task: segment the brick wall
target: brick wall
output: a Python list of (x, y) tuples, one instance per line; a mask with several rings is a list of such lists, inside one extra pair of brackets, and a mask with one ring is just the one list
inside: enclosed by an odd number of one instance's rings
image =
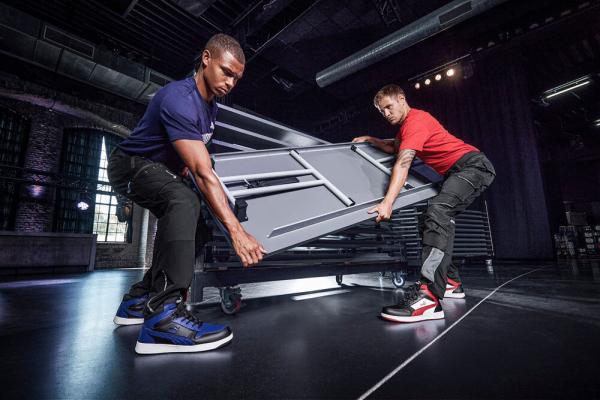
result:
[(98, 243), (96, 253), (96, 262), (95, 269), (126, 268), (138, 267), (137, 259), (137, 255), (130, 250), (135, 250), (131, 244), (102, 243)]
[[(50, 173), (58, 173), (63, 133), (63, 126), (61, 118), (57, 113), (39, 108), (35, 112), (29, 111), (31, 126), (25, 160), (24, 167), (28, 169), (32, 169)], [(53, 218), (54, 204), (56, 189), (50, 186), (30, 184), (24, 185), (20, 193), (15, 223), (15, 230), (27, 232), (44, 232), (51, 231)], [(26, 174), (23, 178), (52, 184), (52, 179), (46, 175)]]
[[(132, 129), (140, 118), (144, 108), (138, 104), (121, 99), (117, 100), (98, 91), (97, 102), (85, 101), (70, 93), (57, 92), (10, 75), (0, 72), (0, 89), (21, 96), (18, 98), (0, 95), (0, 105), (12, 109), (31, 120), (31, 124), (24, 168), (34, 169), (47, 172), (58, 172), (62, 148), (63, 132), (65, 128), (85, 128), (108, 131), (112, 125)], [(50, 231), (52, 227), (56, 190), (50, 186), (36, 185), (25, 185), (20, 194), (16, 217), (15, 230), (20, 231), (35, 232)], [(133, 233), (132, 243), (97, 243), (96, 268), (122, 268), (142, 266), (138, 252), (143, 210), (135, 206), (132, 224)], [(155, 218), (150, 213), (150, 220), (147, 236), (147, 250), (144, 258), (146, 266), (151, 264), (155, 226)], [(24, 177), (29, 179), (52, 183), (49, 177), (31, 174)], [(62, 103), (63, 108), (73, 112), (60, 112), (56, 102)], [(112, 132), (122, 135), (123, 129)], [(98, 122), (103, 121), (104, 125)]]
[(140, 234), (143, 217), (143, 209), (134, 204), (132, 226), (133, 228), (132, 243), (128, 244), (114, 243), (98, 243), (96, 257), (96, 269), (123, 268), (150, 266), (152, 261), (152, 254), (154, 235), (155, 218), (150, 214), (148, 225), (147, 244), (144, 263), (140, 262), (139, 252)]

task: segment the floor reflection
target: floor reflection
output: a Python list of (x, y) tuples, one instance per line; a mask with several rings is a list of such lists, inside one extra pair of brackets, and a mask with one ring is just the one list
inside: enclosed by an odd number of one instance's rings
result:
[[(483, 264), (461, 268), (467, 298), (442, 300), (446, 319), (409, 324), (393, 323), (377, 318), (382, 306), (401, 302), (406, 289), (396, 289), (390, 280), (375, 274), (345, 276), (341, 288), (331, 277), (241, 285), (247, 306), (236, 316), (225, 316), (216, 303), (197, 310), (203, 320), (228, 324), (234, 332), (234, 341), (224, 349), (203, 353), (139, 356), (133, 351), (140, 326), (117, 327), (111, 322), (123, 292), (143, 271), (110, 271), (74, 276), (20, 280), (0, 283), (0, 321), (3, 398), (115, 398), (132, 397), (155, 398), (290, 398), (296, 396), (308, 398), (355, 398), (365, 391), (365, 382), (376, 382), (399, 364), (437, 337), (501, 284), (540, 265), (494, 265), (492, 275)], [(436, 343), (444, 344), (454, 340), (456, 353), (463, 352), (460, 343), (466, 343), (470, 351), (462, 353), (466, 357), (482, 355), (468, 372), (477, 375), (478, 382), (486, 382), (486, 371), (495, 368), (497, 349), (519, 340), (531, 341), (518, 347), (518, 354), (527, 353), (530, 357), (553, 356), (547, 351), (537, 351), (537, 342), (545, 340), (549, 350), (560, 344), (561, 355), (568, 354), (568, 360), (597, 359), (594, 345), (600, 325), (600, 261), (554, 264), (503, 287)], [(555, 378), (564, 375), (564, 365), (543, 363)], [(435, 363), (453, 362), (457, 358), (442, 359), (448, 348), (435, 355)], [(293, 301), (292, 296), (316, 294), (302, 301)], [(505, 368), (500, 379), (512, 369)], [(442, 387), (437, 397), (445, 397)], [(526, 368), (517, 373), (519, 380)]]

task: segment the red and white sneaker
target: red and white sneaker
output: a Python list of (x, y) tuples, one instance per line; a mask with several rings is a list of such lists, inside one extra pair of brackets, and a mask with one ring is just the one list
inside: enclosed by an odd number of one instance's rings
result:
[(448, 298), (459, 299), (465, 298), (465, 294), (462, 285), (462, 283), (454, 280), (450, 278), (448, 278), (445, 292), (444, 297), (444, 298)]
[(414, 322), (427, 320), (440, 319), (444, 318), (444, 314), (439, 299), (431, 292), (426, 284), (417, 283), (407, 289), (403, 302), (396, 305), (389, 306), (382, 308), (381, 317), (387, 320), (397, 322)]

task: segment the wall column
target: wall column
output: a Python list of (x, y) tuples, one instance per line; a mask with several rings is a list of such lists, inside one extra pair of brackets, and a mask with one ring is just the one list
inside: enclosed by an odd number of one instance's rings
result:
[[(61, 116), (51, 110), (43, 110), (31, 116), (31, 125), (24, 165), (25, 169), (32, 169), (50, 173), (58, 173), (62, 146), (63, 126)], [(15, 224), (15, 231), (34, 232), (46, 232), (52, 230), (54, 204), (56, 189), (50, 186), (31, 184), (23, 184), (20, 192), (19, 203), (17, 209)], [(54, 179), (44, 174), (24, 173), (22, 178), (43, 182), (52, 183)]]

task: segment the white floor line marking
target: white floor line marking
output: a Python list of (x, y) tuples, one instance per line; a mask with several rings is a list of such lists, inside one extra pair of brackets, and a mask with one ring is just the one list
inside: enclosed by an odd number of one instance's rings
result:
[(351, 290), (347, 289), (337, 289), (339, 290), (334, 290), (330, 291), (315, 293), (304, 295), (300, 295), (290, 297), (295, 301), (298, 301), (328, 296), (334, 295), (351, 292)]
[(472, 312), (481, 304), (503, 287), (515, 280), (532, 273), (547, 267), (541, 267), (522, 274), (514, 278), (513, 278), (499, 286), (484, 298), (480, 301), (460, 318), (447, 328), (439, 335), (426, 345), (415, 353), (396, 368), (365, 393), (358, 398), (358, 400), (364, 400), (409, 364), (432, 345), (452, 329)]

